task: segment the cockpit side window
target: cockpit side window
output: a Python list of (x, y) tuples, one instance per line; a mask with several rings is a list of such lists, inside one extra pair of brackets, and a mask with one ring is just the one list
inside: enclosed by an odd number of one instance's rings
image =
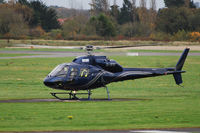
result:
[(62, 75), (66, 76), (64, 75), (67, 75), (69, 67), (67, 66), (64, 67), (60, 70), (62, 71), (60, 71), (55, 75), (59, 76), (60, 75), (61, 76)]
[(85, 68), (82, 68), (80, 71), (80, 77), (87, 77), (89, 74), (89, 69)]
[(69, 68), (68, 66), (63, 65), (59, 65), (48, 75), (51, 76), (66, 76), (68, 72)]
[(78, 75), (78, 69), (77, 68), (73, 68), (73, 66), (70, 70), (69, 79), (72, 80)]

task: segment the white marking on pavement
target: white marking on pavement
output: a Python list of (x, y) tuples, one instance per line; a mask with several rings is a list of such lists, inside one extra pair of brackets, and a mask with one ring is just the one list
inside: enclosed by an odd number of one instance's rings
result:
[(139, 53), (128, 53), (125, 55), (130, 56), (139, 56)]

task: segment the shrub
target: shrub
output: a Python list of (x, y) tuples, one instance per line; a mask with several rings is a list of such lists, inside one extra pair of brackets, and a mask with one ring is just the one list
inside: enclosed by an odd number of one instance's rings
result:
[(30, 29), (30, 34), (29, 32), (30, 36), (39, 38), (45, 34), (45, 32), (42, 28), (41, 26), (37, 26), (36, 28)]
[(127, 37), (139, 37), (137, 36), (144, 37), (148, 37), (150, 34), (150, 26), (148, 24), (144, 24), (136, 22), (134, 23), (128, 23), (124, 24), (120, 27), (120, 31), (122, 34), (123, 35)]
[(58, 40), (63, 39), (62, 35), (62, 31), (59, 29), (55, 29), (51, 30), (51, 32), (49, 34), (49, 36), (52, 38), (50, 39), (54, 39)]
[(190, 36), (191, 41), (200, 41), (200, 32), (192, 32), (191, 31)]
[(172, 40), (175, 41), (184, 41), (189, 40), (190, 36), (189, 37), (189, 33), (184, 30), (180, 30), (172, 36)]
[(171, 37), (171, 35), (164, 32), (155, 32), (151, 34), (150, 37), (152, 40), (165, 41), (169, 41)]

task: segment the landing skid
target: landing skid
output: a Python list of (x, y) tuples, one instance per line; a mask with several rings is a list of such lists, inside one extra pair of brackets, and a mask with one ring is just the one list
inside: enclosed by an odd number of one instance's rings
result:
[[(79, 95), (88, 95), (87, 101), (88, 100), (91, 100), (91, 94), (92, 96), (91, 90), (88, 90), (88, 93), (77, 93), (72, 91), (68, 93), (64, 92), (53, 93), (49, 93), (57, 99), (62, 100), (85, 100), (87, 99), (80, 99), (76, 96)], [(69, 98), (62, 98), (57, 95), (59, 94), (68, 94), (69, 96)], [(107, 87), (108, 86), (104, 86), (106, 89), (108, 97), (108, 100), (112, 100), (110, 98), (109, 91)]]
[[(62, 100), (82, 100), (78, 98), (77, 95), (86, 95), (87, 94), (88, 96), (88, 100), (90, 100), (90, 98), (91, 94), (92, 94), (90, 90), (89, 89), (88, 93), (74, 93), (72, 91), (69, 93), (62, 92), (54, 93), (49, 93), (57, 99)], [(69, 98), (62, 98), (58, 96), (60, 94), (68, 94), (69, 96)]]

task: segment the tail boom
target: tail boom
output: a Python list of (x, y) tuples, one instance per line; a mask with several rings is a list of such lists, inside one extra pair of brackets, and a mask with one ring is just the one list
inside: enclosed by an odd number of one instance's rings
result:
[(150, 77), (153, 77), (165, 75), (171, 75), (173, 74), (174, 79), (177, 85), (179, 85), (183, 82), (181, 73), (185, 73), (187, 71), (183, 71), (182, 69), (185, 61), (189, 52), (189, 48), (186, 48), (182, 54), (180, 58), (175, 67), (171, 68), (124, 68), (123, 72), (118, 73), (114, 79), (113, 81), (115, 82), (119, 81), (135, 79)]

